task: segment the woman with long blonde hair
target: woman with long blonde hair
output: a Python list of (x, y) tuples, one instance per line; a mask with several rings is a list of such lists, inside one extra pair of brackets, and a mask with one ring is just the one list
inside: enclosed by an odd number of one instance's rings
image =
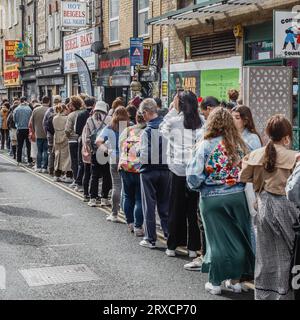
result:
[(221, 294), (221, 284), (225, 280), (225, 286), (232, 291), (238, 293), (242, 292), (241, 278), (247, 277), (252, 278), (254, 271), (254, 255), (251, 244), (250, 221), (250, 215), (244, 191), (245, 185), (239, 182), (239, 174), (241, 170), (241, 161), (249, 151), (235, 126), (230, 112), (223, 108), (217, 108), (209, 115), (203, 139), (199, 143), (196, 151), (187, 169), (187, 182), (191, 189), (200, 192), (200, 209), (206, 237), (206, 253), (202, 267), (202, 272), (209, 274), (209, 282), (205, 285), (205, 289), (212, 294)]

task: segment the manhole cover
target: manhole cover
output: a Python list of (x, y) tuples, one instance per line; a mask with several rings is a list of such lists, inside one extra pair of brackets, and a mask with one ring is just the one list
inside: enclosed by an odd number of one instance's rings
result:
[(57, 284), (73, 283), (99, 280), (99, 277), (85, 265), (82, 264), (78, 265), (61, 266), (51, 267), (38, 268), (19, 270), (19, 271), (25, 279), (27, 283), (30, 287)]

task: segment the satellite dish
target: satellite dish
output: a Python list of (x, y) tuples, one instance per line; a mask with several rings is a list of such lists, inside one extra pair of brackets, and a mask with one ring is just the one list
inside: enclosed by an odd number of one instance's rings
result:
[(103, 44), (102, 41), (96, 41), (92, 44), (91, 49), (91, 50), (93, 53), (100, 54), (103, 48)]

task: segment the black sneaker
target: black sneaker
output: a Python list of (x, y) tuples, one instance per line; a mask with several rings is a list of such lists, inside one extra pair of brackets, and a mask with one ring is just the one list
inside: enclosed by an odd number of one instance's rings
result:
[(90, 201), (90, 197), (85, 195), (83, 199), (83, 202), (89, 202)]

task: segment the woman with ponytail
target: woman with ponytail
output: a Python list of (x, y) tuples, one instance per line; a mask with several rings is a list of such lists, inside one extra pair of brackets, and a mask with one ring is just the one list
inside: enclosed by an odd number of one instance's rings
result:
[(243, 163), (242, 170), (240, 178), (242, 182), (252, 182), (257, 195), (258, 212), (255, 218), (255, 223), (257, 230), (256, 255), (255, 278), (255, 296), (256, 300), (290, 300), (295, 298), (289, 280), (294, 238), (293, 224), (296, 222), (299, 215), (299, 211), (293, 203), (287, 200), (285, 189), (289, 176), (291, 175), (296, 164), (296, 151), (289, 150), (292, 140), (292, 126), (288, 120), (282, 115), (275, 115), (268, 120), (266, 131), (269, 141), (266, 147), (258, 149), (254, 151), (244, 158)]
[(197, 221), (198, 193), (188, 189), (186, 181), (186, 167), (192, 156), (192, 149), (202, 132), (201, 128), (203, 124), (198, 111), (198, 101), (196, 95), (190, 91), (180, 91), (174, 100), (174, 111), (167, 114), (162, 123), (160, 129), (162, 134), (168, 141), (167, 149), (168, 165), (172, 174), (171, 195), (169, 211), (169, 234), (167, 244), (168, 248), (166, 251), (167, 256), (174, 257), (176, 248), (180, 246), (187, 246), (190, 258), (197, 258), (197, 251), (201, 249), (200, 236), (200, 231)]

